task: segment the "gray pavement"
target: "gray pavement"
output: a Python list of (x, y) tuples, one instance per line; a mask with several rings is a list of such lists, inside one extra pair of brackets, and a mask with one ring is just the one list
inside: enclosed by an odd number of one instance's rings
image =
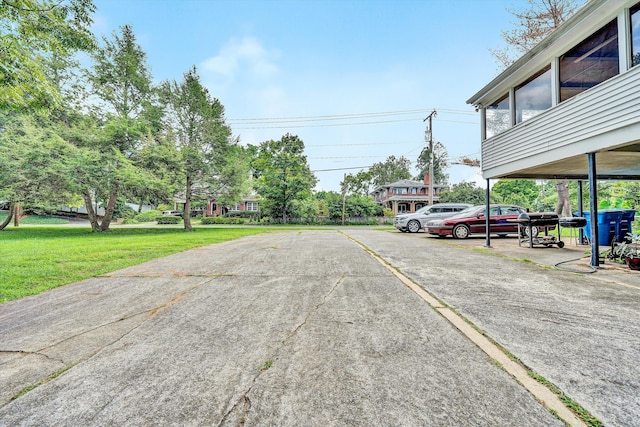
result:
[[(554, 247), (540, 251), (518, 247), (514, 239), (502, 239), (495, 248), (477, 252), (468, 246), (481, 247), (484, 241), (469, 239), (460, 247), (447, 240), (362, 228), (274, 232), (192, 250), (0, 305), (0, 426), (154, 425), (233, 426), (461, 426), (563, 426), (534, 397), (448, 321), (351, 239), (358, 241), (460, 313), (608, 425), (640, 425), (640, 286), (634, 276), (611, 271), (587, 275), (554, 270), (511, 258), (562, 259), (571, 253)], [(512, 258), (493, 256), (504, 251)]]

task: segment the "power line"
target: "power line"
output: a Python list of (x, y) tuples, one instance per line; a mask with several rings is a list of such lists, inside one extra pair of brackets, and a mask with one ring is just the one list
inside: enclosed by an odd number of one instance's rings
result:
[[(238, 130), (267, 129), (280, 129), (320, 127), (330, 127), (349, 126), (364, 125), (388, 123), (416, 121), (422, 120), (419, 118), (414, 118), (410, 119), (386, 120), (363, 122), (350, 123), (328, 124), (306, 125), (291, 125), (269, 126), (258, 126), (236, 127), (233, 129)], [(477, 126), (479, 122), (452, 121), (450, 120), (439, 120), (439, 122), (443, 122), (474, 125)]]
[(370, 165), (366, 166), (350, 167), (341, 168), (323, 169), (313, 170), (310, 172), (324, 172), (335, 171), (348, 170), (361, 169), (370, 168), (374, 165)]
[[(254, 118), (231, 118), (226, 121), (230, 125), (240, 125), (236, 129), (240, 130), (282, 128), (323, 127), (366, 125), (385, 123), (403, 122), (417, 120), (423, 116), (423, 114), (431, 109), (415, 109), (411, 110), (403, 110), (380, 112), (309, 116), (276, 117)], [(345, 121), (402, 116), (408, 116), (414, 114), (414, 118), (383, 120), (377, 120), (340, 123), (298, 124), (302, 123), (340, 121)], [(442, 111), (449, 114), (472, 115), (477, 117), (477, 113), (463, 110), (443, 109)], [(479, 122), (473, 122), (450, 120), (440, 120), (440, 122), (446, 122), (477, 125)]]
[(284, 121), (290, 122), (297, 121), (308, 121), (331, 120), (336, 120), (358, 118), (363, 118), (385, 116), (401, 115), (416, 114), (420, 114), (429, 110), (425, 109), (418, 109), (414, 110), (404, 110), (384, 112), (363, 113), (347, 114), (326, 115), (312, 116), (275, 117), (259, 118), (244, 118), (228, 119), (228, 121), (267, 121), (271, 122)]

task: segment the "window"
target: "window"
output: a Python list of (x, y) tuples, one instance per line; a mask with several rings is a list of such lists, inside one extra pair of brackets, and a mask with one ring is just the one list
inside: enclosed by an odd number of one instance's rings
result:
[(630, 9), (631, 32), (632, 66), (640, 64), (640, 2)]
[(515, 207), (503, 207), (501, 210), (501, 214), (503, 215), (507, 215), (520, 214), (521, 212), (521, 210), (519, 208)]
[(411, 188), (411, 194), (417, 194), (417, 188)]
[(236, 204), (229, 209), (232, 211), (239, 211), (240, 209), (240, 204)]
[(508, 93), (487, 108), (486, 106), (486, 139), (503, 132), (511, 127), (511, 118)]
[(258, 211), (258, 203), (256, 202), (246, 202), (246, 210), (249, 211)]
[(564, 101), (618, 74), (619, 70), (619, 61), (617, 21), (614, 20), (572, 49), (560, 58), (560, 100)]
[(406, 188), (394, 188), (394, 194), (406, 194), (408, 193), (408, 189)]
[(551, 72), (550, 67), (546, 67), (520, 86), (515, 88), (516, 123), (519, 123), (535, 116), (541, 112), (550, 108), (552, 99), (551, 78)]

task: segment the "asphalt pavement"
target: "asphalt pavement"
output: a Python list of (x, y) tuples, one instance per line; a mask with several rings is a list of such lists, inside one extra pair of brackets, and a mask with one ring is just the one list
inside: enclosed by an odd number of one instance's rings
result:
[(464, 318), (609, 426), (640, 425), (640, 286), (635, 275), (614, 271), (580, 274), (550, 268), (548, 260), (575, 255), (568, 250), (547, 247), (541, 251), (517, 247), (517, 239), (501, 239), (495, 248), (482, 248), (483, 241), (470, 239), (460, 246), (447, 239), (354, 227), (341, 230), (296, 230), (268, 233), (195, 249), (0, 305), (0, 426), (416, 426), (563, 426), (535, 394), (469, 337), (450, 315)]

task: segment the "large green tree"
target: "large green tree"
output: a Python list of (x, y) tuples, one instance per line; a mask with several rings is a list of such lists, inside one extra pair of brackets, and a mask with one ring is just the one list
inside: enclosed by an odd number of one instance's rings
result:
[[(433, 168), (434, 184), (447, 184), (449, 180), (449, 176), (446, 172), (448, 165), (448, 153), (446, 148), (443, 143), (437, 141), (433, 143), (433, 158), (434, 156)], [(431, 160), (431, 151), (429, 147), (425, 147), (418, 157), (416, 164), (416, 169), (418, 169), (418, 175), (414, 178), (417, 180), (423, 180), (425, 176), (429, 175), (430, 164)]]
[(165, 83), (164, 91), (169, 107), (169, 121), (173, 130), (179, 154), (180, 172), (183, 179), (185, 206), (183, 214), (185, 231), (192, 231), (190, 214), (194, 193), (212, 194), (211, 186), (216, 186), (215, 193), (226, 192), (235, 192), (242, 182), (249, 178), (248, 169), (244, 164), (241, 150), (232, 144), (230, 127), (225, 124), (224, 108), (218, 99), (212, 97), (202, 84), (194, 66), (185, 75), (181, 82), (174, 81)]
[(371, 183), (374, 188), (403, 179), (411, 179), (411, 175), (410, 170), (411, 162), (403, 156), (397, 157), (391, 155), (383, 162), (375, 163), (368, 169), (371, 176)]
[(493, 201), (501, 203), (514, 204), (529, 208), (534, 208), (536, 201), (540, 198), (541, 190), (540, 186), (534, 180), (500, 180), (494, 184), (491, 190)]
[(70, 158), (74, 155), (73, 147), (40, 121), (29, 116), (10, 113), (0, 115), (0, 175), (0, 200), (10, 200), (9, 215), (0, 226), (0, 230), (4, 229), (10, 222), (19, 205), (31, 208), (49, 206), (58, 206), (64, 203), (70, 203), (74, 196), (69, 190), (69, 178), (72, 174), (69, 168)]
[(304, 199), (309, 196), (317, 181), (307, 162), (307, 158), (304, 152), (304, 143), (297, 135), (285, 134), (279, 141), (270, 140), (261, 143), (258, 150), (258, 155), (252, 164), (256, 177), (256, 190), (262, 197), (262, 210), (273, 218), (280, 218), (284, 224), (293, 210), (296, 202)]
[(78, 51), (90, 51), (94, 46), (94, 39), (89, 29), (92, 22), (91, 15), (96, 9), (91, 0), (0, 0), (0, 110), (37, 110), (46, 111), (57, 105), (61, 99), (58, 88), (46, 71), (46, 66), (53, 56), (67, 57)]
[(355, 194), (363, 196), (368, 196), (372, 190), (372, 173), (368, 170), (364, 170), (353, 174), (345, 174), (343, 179), (340, 184), (341, 189), (343, 194), (348, 195)]
[[(146, 55), (137, 42), (131, 26), (125, 25), (112, 34), (112, 38), (103, 38), (103, 44), (94, 54), (94, 65), (89, 75), (93, 91), (98, 99), (98, 106), (103, 124), (96, 131), (97, 137), (83, 141), (101, 155), (99, 160), (104, 169), (99, 181), (95, 181), (82, 190), (92, 227), (95, 231), (105, 231), (109, 229), (119, 196), (128, 188), (136, 185), (130, 178), (143, 176), (144, 172), (136, 167), (135, 160), (143, 138), (150, 129), (147, 113), (152, 104), (153, 95), (150, 72), (146, 63)], [(105, 200), (105, 213), (100, 224), (97, 214), (93, 208), (95, 200)]]
[(441, 192), (439, 196), (439, 201), (442, 203), (448, 202), (449, 203), (469, 203), (475, 205), (484, 204), (486, 199), (485, 194), (485, 190), (470, 182), (461, 182), (452, 186), (449, 190)]

